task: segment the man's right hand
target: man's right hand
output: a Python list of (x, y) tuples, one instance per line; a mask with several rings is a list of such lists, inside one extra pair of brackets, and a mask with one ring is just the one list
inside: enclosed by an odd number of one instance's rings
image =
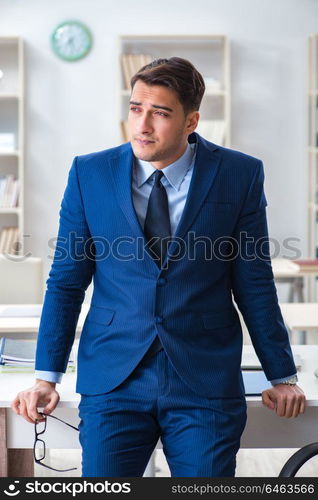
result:
[(22, 416), (26, 420), (31, 423), (34, 423), (36, 419), (41, 421), (45, 420), (38, 412), (37, 407), (44, 407), (43, 413), (50, 414), (56, 407), (60, 399), (59, 393), (55, 390), (55, 383), (37, 379), (35, 385), (30, 388), (18, 393), (15, 399), (12, 401), (11, 406), (12, 410), (17, 414)]

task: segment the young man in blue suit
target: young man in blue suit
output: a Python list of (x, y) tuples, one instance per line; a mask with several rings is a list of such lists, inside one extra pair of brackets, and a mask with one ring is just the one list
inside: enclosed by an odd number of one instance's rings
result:
[(232, 295), (246, 322), (254, 347), (272, 388), (262, 392), (263, 403), (282, 417), (296, 417), (305, 410), (305, 395), (297, 385), (296, 369), (278, 302), (269, 253), (263, 166), (259, 159), (209, 142), (195, 132), (199, 119), (199, 108), (205, 89), (202, 76), (188, 60), (173, 58), (156, 60), (145, 66), (132, 78), (129, 117), (131, 142), (106, 150), (74, 158), (61, 205), (58, 242), (47, 284), (37, 344), (35, 386), (19, 393), (12, 403), (13, 410), (31, 423), (41, 418), (36, 406), (45, 406), (45, 413), (51, 413), (60, 399), (55, 387), (65, 372), (85, 291), (93, 278), (94, 288), (90, 309), (82, 330), (78, 354), (77, 391), (80, 395), (80, 441), (83, 449), (82, 476), (100, 477), (142, 476), (159, 437), (173, 477), (221, 477), (235, 475), (236, 456), (246, 421), (246, 404), (241, 370), (242, 330)]

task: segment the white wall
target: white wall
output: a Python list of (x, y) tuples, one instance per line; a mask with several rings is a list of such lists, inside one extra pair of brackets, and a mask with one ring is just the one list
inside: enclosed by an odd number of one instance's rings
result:
[[(26, 41), (26, 138), (25, 233), (31, 235), (26, 240), (26, 250), (44, 259), (45, 280), (52, 261), (47, 256), (52, 254), (47, 241), (56, 236), (58, 227), (58, 211), (73, 156), (111, 147), (117, 145), (116, 100), (117, 36), (121, 34), (177, 33), (202, 34), (222, 33), (230, 36), (232, 53), (232, 147), (263, 159), (265, 167), (265, 186), (268, 203), (268, 216), (270, 236), (279, 240), (293, 236), (300, 239), (299, 248), (306, 254), (306, 108), (306, 43), (308, 35), (317, 32), (318, 2), (313, 0), (161, 0), (157, 3), (143, 0), (53, 0), (0, 0), (0, 35), (21, 35)], [(76, 18), (88, 24), (94, 34), (94, 48), (89, 56), (77, 63), (66, 63), (56, 58), (50, 47), (49, 36), (56, 25), (67, 18)]]

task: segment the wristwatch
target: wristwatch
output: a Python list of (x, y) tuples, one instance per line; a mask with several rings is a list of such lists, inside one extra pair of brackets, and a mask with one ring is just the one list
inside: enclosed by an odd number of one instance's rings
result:
[(292, 377), (287, 380), (286, 380), (282, 382), (280, 382), (280, 383), (293, 386), (297, 384), (298, 379), (297, 375), (296, 375)]

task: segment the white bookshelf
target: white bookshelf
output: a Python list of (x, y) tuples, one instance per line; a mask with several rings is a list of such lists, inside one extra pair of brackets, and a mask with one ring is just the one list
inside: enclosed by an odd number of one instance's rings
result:
[(0, 143), (0, 177), (12, 176), (18, 180), (19, 188), (18, 202), (11, 207), (8, 201), (5, 205), (2, 197), (0, 201), (0, 242), (3, 228), (8, 227), (16, 227), (18, 235), (7, 248), (5, 253), (24, 254), (24, 241), (23, 237), (24, 231), (24, 49), (22, 37), (12, 36), (5, 37), (0, 37), (0, 71), (4, 74), (0, 79), (0, 134), (13, 134), (14, 138), (14, 144), (12, 148), (4, 150)]
[(187, 59), (194, 65), (203, 76), (206, 86), (206, 90), (200, 106), (200, 120), (196, 131), (207, 139), (218, 144), (230, 147), (231, 140), (230, 113), (230, 46), (228, 37), (224, 35), (120, 35), (118, 42), (118, 82), (119, 96), (118, 103), (119, 143), (129, 141), (129, 136), (123, 133), (122, 123), (127, 121), (129, 106), (130, 88), (127, 83), (129, 80), (128, 76), (132, 75), (148, 61), (143, 64), (131, 65), (129, 73), (129, 62), (127, 63), (128, 69), (126, 79), (122, 61), (122, 55), (138, 56), (147, 55), (150, 61), (159, 58), (169, 58), (175, 56)]
[[(318, 35), (314, 34), (308, 38), (308, 75), (307, 86), (308, 118), (308, 257), (314, 259), (318, 259)], [(309, 301), (315, 301), (317, 296), (317, 278), (311, 277), (309, 281)]]

